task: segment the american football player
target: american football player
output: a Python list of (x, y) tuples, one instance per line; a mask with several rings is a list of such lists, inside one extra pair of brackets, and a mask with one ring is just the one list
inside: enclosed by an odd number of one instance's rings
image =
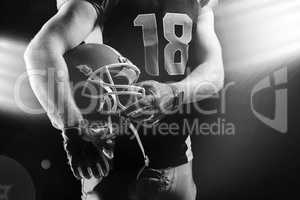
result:
[[(184, 128), (185, 120), (191, 120), (196, 117), (187, 107), (218, 92), (223, 86), (224, 74), (221, 47), (214, 30), (214, 17), (212, 8), (216, 0), (57, 0), (58, 13), (48, 21), (30, 43), (25, 53), (25, 59), (33, 91), (46, 111), (53, 125), (62, 131), (69, 162), (74, 175), (82, 181), (83, 199), (167, 199), (192, 200), (196, 198), (196, 189), (192, 173), (192, 163), (193, 157), (190, 137)], [(119, 137), (115, 144), (108, 140), (96, 143), (90, 132), (96, 132), (96, 135), (109, 135), (114, 132), (108, 122), (106, 117), (99, 117), (100, 122), (96, 128), (90, 126), (90, 120), (85, 118), (74, 99), (69, 81), (69, 69), (63, 55), (83, 42), (90, 43), (104, 43), (116, 49), (138, 67), (141, 73), (138, 81), (135, 86), (145, 88), (144, 96), (122, 110), (121, 115), (133, 123), (147, 153), (149, 161), (142, 170), (138, 170), (145, 164), (139, 161), (140, 156), (136, 143), (126, 137)], [(112, 171), (110, 165), (112, 158), (110, 151), (114, 151), (114, 168)]]

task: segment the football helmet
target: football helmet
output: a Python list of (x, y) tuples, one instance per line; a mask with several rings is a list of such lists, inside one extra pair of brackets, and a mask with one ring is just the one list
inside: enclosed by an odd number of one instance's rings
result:
[[(102, 114), (113, 115), (118, 114), (132, 103), (145, 95), (145, 89), (134, 85), (137, 81), (141, 71), (127, 59), (124, 57), (114, 49), (106, 45), (92, 44), (85, 44), (77, 47), (67, 53), (65, 57), (70, 73), (70, 79), (73, 84), (74, 94), (75, 100), (79, 107), (84, 109), (84, 114), (89, 114), (96, 111)], [(80, 106), (80, 104), (86, 104), (87, 100), (89, 100), (91, 104), (87, 107)], [(91, 107), (93, 106), (97, 106), (97, 108)]]
[[(102, 122), (98, 124), (98, 129), (103, 128), (103, 126), (108, 126), (111, 133), (113, 132), (112, 127), (112, 117), (117, 116), (117, 118), (121, 118), (121, 112), (134, 103), (145, 96), (145, 90), (143, 87), (135, 86), (140, 74), (140, 70), (113, 48), (103, 44), (82, 44), (66, 53), (64, 57), (69, 70), (74, 99), (85, 118), (94, 120), (101, 119), (105, 116), (107, 117), (107, 121), (104, 125)], [(148, 165), (149, 161), (148, 157), (146, 155), (137, 131), (129, 119), (124, 119), (130, 123), (126, 123), (135, 136), (145, 159), (145, 165)], [(93, 123), (91, 134), (97, 137), (97, 123)]]

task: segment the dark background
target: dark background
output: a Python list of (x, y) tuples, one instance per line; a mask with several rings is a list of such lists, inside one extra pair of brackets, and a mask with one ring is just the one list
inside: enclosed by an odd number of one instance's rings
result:
[[(298, 170), (300, 166), (299, 155), (299, 106), (300, 72), (299, 68), (300, 38), (299, 25), (300, 19), (297, 14), (300, 10), (298, 0), (292, 0), (287, 2), (278, 0), (263, 1), (249, 0), (221, 0), (220, 6), (216, 8), (216, 30), (223, 47), (226, 78), (226, 83), (235, 82), (226, 94), (226, 113), (211, 116), (202, 119), (212, 123), (219, 118), (225, 119), (235, 125), (236, 131), (234, 136), (193, 136), (193, 146), (195, 154), (194, 171), (201, 199), (269, 199), (280, 198), (284, 199), (299, 198), (298, 188), (299, 182)], [(24, 113), (13, 103), (14, 99), (7, 87), (12, 88), (15, 80), (14, 72), (20, 75), (24, 70), (24, 64), (22, 60), (22, 55), (28, 42), (40, 28), (56, 11), (55, 2), (51, 0), (31, 0), (17, 1), (1, 0), (0, 5), (1, 10), (0, 19), (0, 81), (0, 109), (0, 155), (4, 155), (14, 159), (27, 169), (33, 180), (36, 190), (36, 199), (42, 200), (53, 199), (79, 199), (80, 193), (79, 183), (74, 180), (67, 166), (61, 138), (58, 131), (52, 128), (44, 115), (29, 115)], [(287, 67), (288, 73), (288, 105), (288, 132), (284, 134), (270, 128), (261, 122), (253, 115), (250, 105), (250, 96), (252, 88), (261, 80), (282, 67)], [(255, 106), (259, 112), (271, 118), (274, 116), (274, 88), (270, 88), (261, 92), (255, 99)], [(26, 83), (23, 92), (27, 101), (33, 105), (38, 105)], [(46, 160), (51, 164), (49, 169), (44, 169), (40, 164)], [(15, 59), (14, 64), (7, 64), (6, 59), (8, 55)], [(220, 102), (216, 100), (211, 104), (219, 106)], [(12, 102), (6, 99), (10, 97)]]

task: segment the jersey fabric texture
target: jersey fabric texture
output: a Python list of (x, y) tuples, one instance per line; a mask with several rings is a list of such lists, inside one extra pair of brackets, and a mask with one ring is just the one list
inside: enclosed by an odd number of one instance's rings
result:
[[(195, 47), (197, 41), (196, 32), (197, 20), (202, 7), (208, 4), (209, 0), (97, 0), (84, 0), (91, 3), (95, 8), (99, 16), (99, 24), (103, 29), (103, 33), (104, 43), (114, 48), (136, 65), (141, 71), (141, 75), (139, 81), (150, 80), (155, 80), (161, 82), (174, 82), (179, 81), (186, 77), (192, 70), (200, 64), (199, 56)], [(177, 113), (166, 117), (159, 123), (155, 126), (148, 128), (141, 126), (136, 126), (141, 137), (147, 153), (150, 159), (150, 166), (156, 168), (163, 168), (181, 165), (193, 159), (191, 148), (190, 134), (193, 134), (192, 127), (195, 119), (200, 117), (191, 105), (186, 105)], [(125, 166), (117, 163), (122, 161), (134, 160), (133, 164), (140, 163), (136, 160), (137, 156), (141, 158), (140, 162), (143, 163), (137, 144), (132, 140), (127, 137), (120, 137), (117, 142), (115, 167)], [(57, 5), (59, 9), (67, 0), (58, 0)], [(118, 159), (118, 152), (120, 156), (123, 159)]]

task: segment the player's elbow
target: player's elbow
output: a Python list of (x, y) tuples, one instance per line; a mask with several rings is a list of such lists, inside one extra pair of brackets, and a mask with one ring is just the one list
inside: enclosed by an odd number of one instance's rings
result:
[(207, 63), (209, 67), (208, 66), (207, 74), (209, 78), (211, 83), (214, 85), (215, 89), (215, 90), (219, 91), (223, 89), (224, 85), (224, 67), (222, 55), (222, 51), (220, 46), (217, 46), (214, 50), (209, 53), (208, 53), (205, 63)]
[[(216, 37), (215, 33), (210, 33), (212, 34), (206, 34), (206, 41), (202, 37), (202, 39), (199, 44), (199, 60), (203, 67), (200, 71), (204, 73), (203, 76), (204, 76), (206, 80), (213, 84), (214, 88), (219, 91), (223, 88), (224, 84), (224, 71), (223, 62), (222, 49), (217, 37)], [(205, 34), (201, 34), (204, 36)]]
[(40, 55), (44, 50), (42, 48), (38, 48), (39, 45), (34, 41), (31, 41), (27, 47), (24, 53), (24, 58), (26, 65), (27, 70), (34, 69), (36, 69), (36, 65), (32, 64), (36, 61), (35, 60), (39, 58), (40, 60)]
[(214, 73), (212, 77), (212, 81), (217, 91), (219, 91), (223, 89), (224, 85), (224, 75), (223, 64), (219, 63), (221, 64), (217, 64), (220, 66), (217, 66), (218, 69), (214, 71)]
[(38, 57), (38, 53), (39, 55), (42, 51), (42, 48), (37, 47), (42, 45), (40, 44), (34, 40), (32, 40), (27, 47), (24, 53), (24, 59), (26, 63), (27, 68), (28, 67), (28, 63), (30, 63), (35, 60), (34, 59)]
[(218, 57), (217, 55), (216, 57), (212, 63), (213, 69), (211, 73), (211, 80), (215, 86), (216, 90), (219, 91), (223, 89), (224, 85), (224, 68), (223, 61), (221, 53)]

